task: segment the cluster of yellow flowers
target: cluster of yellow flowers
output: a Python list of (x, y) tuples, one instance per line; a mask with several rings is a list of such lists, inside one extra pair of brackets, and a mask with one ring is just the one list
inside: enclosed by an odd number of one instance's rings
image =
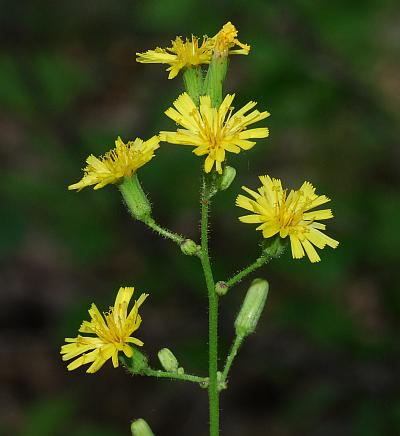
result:
[[(201, 44), (199, 47), (199, 38), (193, 35), (190, 39), (186, 38), (185, 41), (178, 35), (175, 40), (171, 41), (171, 47), (163, 48), (158, 47), (153, 50), (149, 50), (143, 53), (137, 53), (137, 61), (141, 63), (152, 63), (169, 64), (170, 66), (167, 70), (169, 73), (168, 79), (174, 79), (183, 68), (189, 68), (203, 64), (209, 64), (214, 53), (218, 54), (240, 54), (247, 55), (250, 50), (250, 46), (242, 43), (237, 39), (238, 32), (232, 23), (228, 21), (215, 36), (211, 38), (204, 36)], [(237, 49), (232, 48), (236, 46), (241, 47)]]
[[(238, 154), (242, 150), (249, 150), (257, 143), (253, 140), (268, 137), (270, 130), (266, 127), (248, 128), (270, 116), (268, 112), (255, 110), (256, 102), (251, 101), (235, 112), (232, 105), (235, 95), (227, 94), (216, 108), (209, 94), (200, 95), (198, 106), (189, 93), (184, 92), (174, 102), (164, 113), (179, 126), (176, 131), (163, 131), (145, 141), (139, 138), (125, 143), (119, 137), (115, 142), (115, 148), (99, 158), (89, 155), (82, 179), (68, 187), (71, 191), (94, 185), (95, 190), (110, 184), (118, 184), (131, 177), (144, 165), (152, 159), (160, 141), (175, 144), (192, 146), (194, 155), (205, 156), (204, 165), (205, 173), (215, 172), (221, 176), (226, 166), (227, 152)], [(258, 224), (257, 230), (261, 231), (264, 239), (277, 235), (283, 238), (289, 237), (293, 259), (298, 259), (307, 255), (311, 262), (317, 262), (321, 260), (315, 248), (323, 249), (326, 245), (336, 249), (338, 242), (324, 234), (325, 225), (316, 221), (333, 218), (331, 209), (313, 210), (319, 206), (331, 200), (325, 196), (316, 194), (312, 183), (304, 182), (300, 189), (288, 191), (282, 188), (281, 180), (260, 175), (261, 186), (257, 191), (242, 187), (251, 196), (238, 195), (236, 205), (252, 213), (238, 218), (241, 222)], [(118, 352), (122, 351), (128, 358), (133, 354), (130, 344), (143, 345), (141, 341), (131, 336), (139, 327), (141, 320), (138, 310), (148, 294), (142, 294), (128, 314), (127, 309), (133, 293), (133, 288), (120, 288), (114, 304), (109, 313), (102, 315), (94, 304), (89, 311), (92, 321), (83, 323), (79, 331), (95, 335), (94, 337), (80, 336), (66, 339), (67, 344), (63, 346), (61, 351), (64, 360), (77, 358), (67, 366), (71, 370), (90, 362), (89, 372), (95, 372), (110, 358), (114, 367), (118, 366)], [(178, 36), (171, 43), (171, 47), (156, 49), (137, 54), (137, 62), (168, 64), (169, 79), (176, 77), (181, 70), (185, 71), (211, 63), (213, 59), (226, 57), (230, 54), (248, 54), (251, 46), (241, 43), (237, 38), (238, 32), (233, 24), (228, 21), (214, 37), (204, 36), (201, 43), (198, 37), (192, 35), (190, 39)]]

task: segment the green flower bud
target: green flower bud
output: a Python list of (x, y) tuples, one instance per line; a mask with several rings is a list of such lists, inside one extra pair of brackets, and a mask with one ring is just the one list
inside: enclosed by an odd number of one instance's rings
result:
[(147, 356), (142, 353), (136, 348), (134, 348), (133, 353), (131, 359), (131, 369), (132, 373), (137, 374), (141, 374), (147, 367), (148, 369), (148, 361)]
[(230, 166), (226, 166), (223, 171), (222, 176), (220, 180), (220, 184), (219, 188), (221, 191), (224, 190), (228, 189), (231, 184), (234, 180), (236, 176), (236, 170), (235, 168)]
[(152, 431), (146, 421), (142, 419), (138, 419), (131, 423), (131, 430), (132, 436), (154, 436), (153, 432)]
[(178, 371), (178, 367), (179, 365), (177, 360), (173, 353), (167, 348), (162, 348), (158, 353), (158, 357), (162, 366), (166, 371), (171, 372), (176, 372)]
[(225, 281), (220, 281), (215, 284), (215, 291), (218, 295), (222, 296), (226, 294), (229, 288), (228, 287)]
[(244, 337), (254, 332), (263, 309), (267, 298), (269, 286), (268, 281), (261, 279), (255, 279), (248, 290), (238, 315), (235, 321), (235, 327), (237, 336)]
[(119, 186), (120, 191), (127, 206), (132, 216), (136, 219), (140, 221), (145, 221), (150, 218), (151, 214), (151, 207), (150, 203), (139, 182), (137, 174), (135, 174), (131, 177), (125, 177), (123, 181)]
[(201, 247), (196, 244), (193, 240), (187, 239), (180, 245), (181, 251), (186, 255), (190, 255), (188, 256), (194, 255), (198, 255), (201, 249)]

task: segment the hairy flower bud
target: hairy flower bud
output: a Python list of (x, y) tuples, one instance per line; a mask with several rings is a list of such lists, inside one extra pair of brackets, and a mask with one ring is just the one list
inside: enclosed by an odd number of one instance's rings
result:
[(150, 428), (146, 421), (140, 418), (131, 423), (131, 430), (132, 436), (154, 436), (154, 434)]
[(225, 281), (220, 281), (215, 284), (215, 292), (220, 296), (222, 296), (226, 294), (229, 288)]
[(166, 371), (171, 372), (176, 372), (178, 371), (178, 367), (179, 365), (177, 360), (173, 353), (167, 348), (162, 348), (158, 353), (158, 357), (162, 366)]
[(125, 177), (123, 181), (119, 186), (121, 192), (125, 202), (130, 212), (134, 218), (140, 221), (146, 221), (151, 215), (151, 207), (150, 203), (139, 182), (137, 174), (135, 174), (131, 177)]
[(188, 256), (194, 255), (198, 255), (201, 249), (201, 247), (197, 245), (194, 241), (190, 239), (186, 239), (180, 246), (181, 250), (185, 255), (190, 255)]
[(261, 279), (255, 279), (248, 290), (238, 315), (235, 321), (235, 327), (237, 336), (244, 337), (254, 332), (263, 309), (267, 298), (269, 286), (268, 281)]

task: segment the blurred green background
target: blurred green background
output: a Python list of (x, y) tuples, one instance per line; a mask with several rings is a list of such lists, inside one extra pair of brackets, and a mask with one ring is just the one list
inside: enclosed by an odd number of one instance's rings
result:
[[(82, 1), (46, 2), (1, 2), (0, 104), (1, 170), (1, 239), (0, 434), (28, 436), (67, 435), (128, 435), (130, 419), (144, 417), (158, 435), (206, 435), (208, 424), (206, 392), (190, 385), (130, 377), (108, 364), (94, 376), (79, 370), (68, 374), (58, 352), (65, 336), (74, 336), (92, 300), (106, 310), (120, 285), (131, 285), (152, 295), (143, 307), (143, 323), (139, 334), (154, 365), (156, 352), (165, 345), (173, 349), (186, 370), (205, 374), (207, 363), (207, 299), (197, 259), (181, 256), (175, 246), (130, 219), (115, 188), (109, 186), (99, 191), (67, 192), (67, 185), (78, 180), (87, 154), (101, 154), (111, 148), (117, 135), (125, 139), (150, 136), (173, 125), (162, 113), (182, 89), (180, 77), (168, 82), (164, 66), (136, 64), (135, 52), (169, 44), (176, 35), (214, 35), (228, 19), (239, 28), (239, 39), (253, 46), (249, 57), (232, 56), (226, 90), (237, 94), (236, 108), (252, 99), (273, 115), (267, 120), (272, 134), (249, 152), (230, 158), (239, 175), (229, 191), (216, 197), (212, 218), (211, 247), (216, 279), (224, 279), (258, 256), (258, 236), (253, 227), (239, 223), (234, 200), (242, 184), (257, 187), (260, 173), (282, 178), (287, 186), (298, 187), (306, 178), (318, 186), (318, 192), (331, 196), (335, 219), (328, 224), (328, 234), (342, 243), (337, 250), (322, 250), (320, 264), (292, 260), (289, 254), (256, 273), (270, 281), (270, 296), (257, 333), (247, 340), (232, 370), (229, 390), (222, 393), (222, 434), (232, 436), (354, 435), (358, 436), (400, 435), (399, 330), (400, 299), (398, 274), (400, 235), (399, 149), (400, 57), (399, 9), (397, 1), (309, 1), (273, 2), (250, 0), (213, 1)], [(150, 193), (158, 222), (197, 240), (199, 227), (198, 198), (202, 161), (183, 147), (166, 144), (140, 173), (145, 190)], [(233, 321), (250, 280), (246, 280), (223, 300), (221, 311), (221, 361), (233, 337)]]

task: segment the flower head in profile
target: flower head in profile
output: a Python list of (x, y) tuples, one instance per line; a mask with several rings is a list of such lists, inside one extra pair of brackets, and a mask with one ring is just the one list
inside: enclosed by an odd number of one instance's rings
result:
[(259, 176), (262, 186), (256, 192), (246, 187), (242, 187), (252, 198), (240, 194), (236, 200), (236, 205), (251, 212), (250, 215), (241, 216), (239, 220), (245, 223), (252, 223), (259, 224), (257, 230), (261, 230), (264, 238), (269, 238), (277, 234), (282, 238), (290, 237), (291, 249), (293, 258), (301, 258), (306, 254), (311, 262), (319, 262), (320, 258), (314, 247), (322, 249), (327, 245), (333, 248), (337, 247), (339, 242), (324, 234), (321, 230), (325, 230), (326, 226), (316, 221), (329, 219), (333, 217), (331, 209), (311, 210), (331, 200), (324, 195), (316, 195), (314, 186), (309, 182), (304, 182), (300, 189), (288, 192), (282, 188), (281, 180), (272, 178), (268, 176)]
[(235, 113), (233, 113), (234, 108), (230, 106), (235, 96), (227, 94), (219, 108), (212, 107), (210, 96), (201, 96), (199, 109), (187, 93), (182, 93), (173, 104), (175, 108), (171, 107), (165, 111), (166, 115), (184, 128), (175, 132), (165, 131), (160, 132), (160, 139), (169, 143), (194, 146), (193, 152), (198, 156), (207, 155), (204, 165), (205, 172), (209, 173), (215, 165), (216, 171), (221, 174), (226, 152), (238, 153), (242, 150), (248, 150), (254, 146), (255, 142), (249, 140), (255, 138), (266, 138), (269, 133), (268, 127), (248, 129), (249, 125), (262, 120), (271, 115), (266, 111), (251, 110), (257, 105), (254, 101), (248, 103)]
[(95, 185), (94, 190), (99, 189), (108, 184), (113, 184), (121, 182), (124, 177), (130, 177), (141, 167), (151, 160), (154, 156), (154, 152), (159, 146), (159, 136), (154, 136), (145, 142), (138, 137), (133, 141), (129, 141), (125, 144), (119, 136), (115, 142), (115, 148), (106, 153), (105, 155), (98, 158), (93, 155), (89, 156), (86, 161), (87, 165), (84, 169), (84, 177), (78, 182), (69, 186), (69, 190), (80, 190), (88, 186)]
[[(227, 22), (222, 28), (215, 36), (213, 39), (214, 45), (214, 54), (217, 56), (227, 56), (229, 52), (229, 54), (237, 54), (248, 55), (251, 47), (247, 44), (241, 43), (237, 38), (238, 32), (234, 25), (230, 22)], [(237, 46), (240, 48), (233, 48)]]
[(141, 318), (137, 311), (149, 294), (142, 294), (134, 303), (132, 308), (128, 313), (128, 307), (134, 291), (134, 287), (121, 287), (117, 294), (114, 306), (110, 308), (109, 312), (101, 314), (94, 303), (89, 310), (91, 321), (83, 321), (79, 331), (81, 333), (90, 334), (94, 336), (83, 336), (79, 335), (74, 338), (65, 338), (66, 344), (61, 347), (62, 360), (66, 361), (71, 359), (75, 359), (67, 366), (68, 370), (73, 370), (85, 364), (91, 364), (86, 372), (89, 373), (95, 373), (105, 364), (107, 360), (111, 359), (114, 368), (118, 367), (118, 354), (121, 350), (129, 359), (134, 351), (130, 345), (143, 346), (143, 341), (131, 336), (139, 327), (141, 323)]
[(212, 55), (213, 41), (204, 35), (201, 45), (198, 38), (192, 35), (191, 39), (184, 40), (179, 36), (174, 39), (176, 40), (171, 41), (171, 47), (163, 48), (158, 47), (154, 50), (149, 50), (143, 53), (136, 53), (137, 57), (137, 62), (144, 63), (156, 63), (167, 64), (171, 65), (167, 69), (169, 73), (168, 79), (172, 79), (176, 77), (181, 69), (209, 63)]
[(171, 47), (162, 48), (158, 47), (153, 50), (148, 50), (142, 53), (136, 53), (137, 56), (136, 61), (140, 63), (152, 63), (169, 64), (167, 70), (169, 73), (168, 79), (174, 79), (182, 69), (195, 67), (204, 64), (209, 64), (213, 54), (226, 56), (229, 54), (248, 54), (250, 50), (250, 46), (242, 43), (237, 39), (238, 32), (232, 23), (228, 21), (214, 37), (204, 36), (200, 45), (200, 38), (192, 35), (190, 39), (177, 36), (171, 43)]

